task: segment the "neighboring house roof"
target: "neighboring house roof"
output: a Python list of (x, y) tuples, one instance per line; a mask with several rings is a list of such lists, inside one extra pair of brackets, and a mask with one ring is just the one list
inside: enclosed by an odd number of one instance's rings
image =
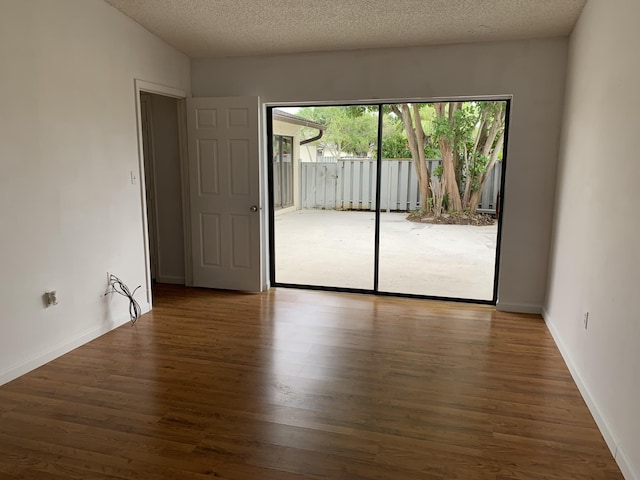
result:
[(297, 125), (308, 127), (316, 129), (323, 131), (326, 130), (326, 126), (298, 116), (278, 109), (274, 109), (272, 113), (273, 115), (273, 120), (275, 120)]

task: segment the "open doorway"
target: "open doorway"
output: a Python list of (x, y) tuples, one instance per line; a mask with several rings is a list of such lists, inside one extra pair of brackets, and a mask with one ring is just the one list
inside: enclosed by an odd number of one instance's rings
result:
[[(270, 165), (270, 186), (272, 191), (271, 280), (274, 285), (436, 298), (495, 304), (497, 297), (497, 282), (501, 224), (500, 201), (504, 187), (509, 99), (501, 99), (334, 106), (271, 107), (268, 112), (271, 117), (269, 139), (276, 159), (278, 122), (286, 115), (294, 117), (300, 130), (293, 138), (294, 172), (295, 208), (278, 212), (274, 195), (276, 165)], [(322, 124), (323, 134), (318, 137), (318, 130), (304, 125)]]
[(147, 267), (147, 301), (151, 303), (152, 281), (202, 287), (252, 291), (261, 291), (263, 287), (260, 248), (262, 236), (260, 218), (259, 118), (257, 97), (187, 98), (185, 93), (175, 89), (136, 80), (140, 176), (147, 179), (141, 186), (145, 260)]
[(181, 173), (179, 123), (179, 100), (173, 97), (141, 91), (140, 98), (141, 138), (143, 158), (150, 274), (151, 282), (177, 284), (185, 285), (185, 262), (182, 177)]
[[(251, 291), (261, 291), (266, 284), (262, 276), (260, 196), (259, 133), (258, 97), (187, 97), (185, 92), (136, 79), (136, 100), (138, 116), (139, 163), (140, 178), (146, 179), (140, 187), (143, 223), (147, 299), (151, 303), (152, 281), (201, 287)], [(132, 171), (132, 184), (137, 179)]]

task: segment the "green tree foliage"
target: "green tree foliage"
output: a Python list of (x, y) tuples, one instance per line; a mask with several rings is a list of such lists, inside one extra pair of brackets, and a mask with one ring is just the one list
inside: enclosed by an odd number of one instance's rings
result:
[(422, 204), (436, 216), (440, 215), (445, 211), (466, 211), (475, 212), (485, 183), (496, 162), (502, 158), (506, 109), (506, 102), (480, 101), (478, 102), (443, 102), (425, 105), (407, 104), (391, 105), (393, 113), (403, 120), (404, 133), (410, 146), (424, 142), (425, 157), (420, 149), (412, 148), (412, 157), (417, 168), (429, 157), (428, 153), (437, 154), (442, 160), (442, 165), (429, 174), (418, 172)]
[[(418, 179), (422, 209), (439, 216), (446, 211), (475, 211), (488, 176), (502, 156), (506, 115), (506, 101), (479, 101), (475, 102), (442, 102), (430, 104), (401, 103), (383, 105), (382, 157), (387, 159), (400, 158), (412, 158)], [(376, 155), (378, 107), (366, 106), (350, 106), (346, 107), (307, 107), (300, 110), (298, 115), (325, 125), (327, 129), (319, 144), (330, 151), (330, 156), (340, 157), (342, 153), (363, 157)], [(441, 158), (443, 163), (431, 173), (427, 169), (428, 159)], [(310, 137), (317, 133), (309, 128), (303, 135)]]
[[(377, 112), (365, 112), (361, 115), (353, 116), (349, 113), (348, 107), (304, 107), (296, 115), (327, 126), (322, 138), (318, 141), (318, 145), (329, 151), (331, 156), (339, 157), (344, 153), (350, 156), (363, 157), (370, 156), (374, 150), (377, 142)], [(317, 130), (304, 128), (302, 133), (304, 137), (311, 137), (317, 134)]]
[(502, 156), (506, 115), (506, 101), (479, 101), (477, 102), (450, 102), (434, 104), (437, 115), (433, 122), (434, 130), (432, 141), (437, 142), (442, 152), (444, 188), (449, 201), (447, 210), (463, 210), (475, 212), (484, 186), (489, 175)]
[[(384, 159), (408, 158), (412, 158), (411, 150), (407, 136), (403, 126), (402, 119), (395, 113), (390, 105), (384, 106), (382, 149)], [(435, 114), (432, 106), (428, 104), (421, 104), (419, 110), (423, 129), (427, 138), (432, 134), (432, 120)], [(440, 158), (440, 154), (439, 149), (430, 142), (425, 142), (424, 149), (426, 159), (435, 159)]]
[(383, 137), (382, 148), (382, 157), (385, 159), (402, 159), (411, 158), (411, 151), (409, 147), (408, 141), (405, 135), (401, 133), (397, 133), (389, 135)]

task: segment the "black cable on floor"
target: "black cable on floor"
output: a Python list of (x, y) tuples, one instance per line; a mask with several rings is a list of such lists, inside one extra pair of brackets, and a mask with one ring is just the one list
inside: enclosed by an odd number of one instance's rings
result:
[(135, 292), (142, 286), (139, 286), (131, 292), (125, 283), (120, 280), (117, 276), (110, 274), (109, 279), (109, 285), (111, 289), (106, 292), (105, 295), (111, 293), (116, 293), (129, 299), (129, 310), (131, 325), (134, 326), (141, 313), (141, 309), (139, 304), (134, 298)]

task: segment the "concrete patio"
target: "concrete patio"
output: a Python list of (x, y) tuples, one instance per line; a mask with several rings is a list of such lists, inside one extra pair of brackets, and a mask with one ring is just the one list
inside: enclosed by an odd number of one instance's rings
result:
[[(497, 231), (497, 224), (490, 226), (436, 225), (407, 222), (405, 213), (383, 213), (381, 219), (379, 291), (486, 300), (492, 299)], [(276, 260), (276, 282), (365, 289), (373, 289), (373, 268), (375, 214), (371, 212), (320, 210), (301, 210), (275, 216)]]

